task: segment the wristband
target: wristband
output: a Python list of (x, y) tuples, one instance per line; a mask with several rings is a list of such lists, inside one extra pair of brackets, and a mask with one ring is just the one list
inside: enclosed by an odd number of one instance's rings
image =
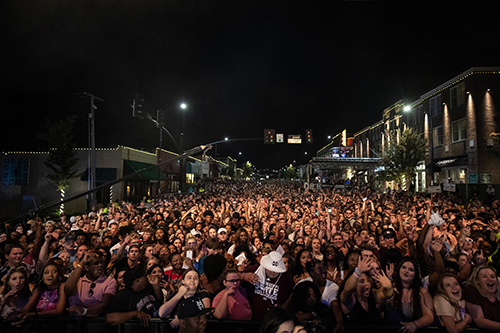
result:
[(77, 267), (78, 267), (82, 269), (84, 269), (82, 265), (78, 264), (77, 263)]
[(87, 314), (88, 310), (88, 308), (84, 307), (83, 306), (84, 310), (82, 314), (82, 316), (85, 316)]
[(419, 327), (414, 320), (413, 323), (417, 329), (418, 331)]
[(361, 273), (359, 273), (359, 271), (357, 267), (356, 267), (353, 273), (354, 276), (359, 279), (361, 277)]

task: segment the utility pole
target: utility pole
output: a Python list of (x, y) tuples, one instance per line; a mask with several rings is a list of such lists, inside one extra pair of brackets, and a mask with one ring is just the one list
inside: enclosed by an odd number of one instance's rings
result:
[(161, 110), (157, 110), (157, 126), (159, 129), (159, 147), (157, 160), (158, 164), (158, 194), (161, 194), (161, 167), (160, 167), (162, 160), (161, 158), (162, 150), (163, 134), (162, 136), (163, 128), (162, 129), (165, 116), (165, 111)]
[(90, 196), (90, 200), (88, 209), (91, 210), (92, 206), (96, 205), (96, 196), (95, 192), (96, 184), (96, 155), (95, 132), (95, 109), (97, 108), (94, 104), (94, 100), (103, 101), (103, 100), (92, 94), (85, 92), (82, 93), (90, 97), (90, 113), (88, 114), (89, 134), (89, 143), (90, 149), (89, 153), (88, 180), (88, 190), (91, 190)]

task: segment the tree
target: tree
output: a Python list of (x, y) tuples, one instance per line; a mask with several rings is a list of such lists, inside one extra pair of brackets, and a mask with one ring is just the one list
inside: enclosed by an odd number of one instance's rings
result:
[(298, 176), (297, 169), (291, 165), (289, 166), (288, 166), (283, 174), (283, 178), (289, 180), (294, 180), (298, 178)]
[(398, 142), (394, 136), (391, 137), (387, 153), (383, 158), (384, 171), (383, 175), (385, 179), (389, 181), (393, 180), (400, 184), (404, 185), (404, 188), (409, 189), (409, 184), (415, 179), (415, 175), (417, 164), (425, 158), (426, 147), (425, 140), (420, 133), (415, 132), (411, 128), (404, 131), (401, 135)]
[(248, 161), (244, 163), (242, 168), (243, 172), (242, 176), (243, 176), (244, 179), (249, 179), (252, 177), (253, 173), (253, 165), (249, 162)]
[[(65, 191), (68, 189), (70, 180), (74, 178), (78, 175), (78, 170), (75, 168), (79, 160), (74, 150), (73, 135), (73, 128), (76, 120), (76, 116), (70, 116), (64, 120), (56, 121), (46, 121), (46, 132), (38, 136), (48, 144), (49, 151), (49, 155), (47, 159), (44, 163), (52, 172), (46, 177), (56, 184), (58, 190), (61, 191), (61, 200), (64, 200)], [(65, 206), (61, 203), (60, 211), (62, 212)]]

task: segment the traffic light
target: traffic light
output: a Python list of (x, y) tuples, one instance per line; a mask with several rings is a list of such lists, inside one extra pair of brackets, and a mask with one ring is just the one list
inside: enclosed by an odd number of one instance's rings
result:
[(312, 144), (313, 142), (313, 138), (312, 129), (306, 129), (306, 144)]
[(264, 143), (267, 144), (275, 144), (276, 142), (276, 133), (275, 129), (265, 129), (264, 132)]
[(142, 119), (144, 118), (144, 111), (145, 107), (144, 98), (143, 96), (137, 93), (136, 92), (132, 107), (133, 109), (133, 117), (136, 117)]
[(157, 121), (160, 127), (161, 126), (165, 126), (166, 124), (166, 111), (164, 110), (158, 110), (157, 113)]

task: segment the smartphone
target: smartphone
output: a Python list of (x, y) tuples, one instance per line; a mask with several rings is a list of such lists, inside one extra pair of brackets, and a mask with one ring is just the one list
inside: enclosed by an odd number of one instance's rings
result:
[(192, 250), (188, 250), (187, 252), (186, 250), (186, 257), (192, 260), (193, 258), (193, 252)]
[(328, 213), (331, 213), (332, 212), (331, 208), (328, 208)]
[(366, 196), (364, 199), (363, 197), (363, 201), (366, 201), (367, 200)]

